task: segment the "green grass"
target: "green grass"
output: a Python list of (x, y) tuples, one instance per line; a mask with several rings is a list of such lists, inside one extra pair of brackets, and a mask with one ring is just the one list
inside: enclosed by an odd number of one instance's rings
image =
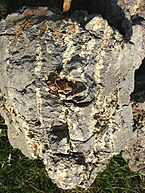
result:
[(121, 155), (114, 157), (108, 165), (106, 170), (100, 175), (96, 179), (92, 186), (87, 190), (78, 189), (65, 191), (57, 188), (51, 181), (48, 177), (41, 160), (31, 160), (27, 158), (17, 149), (13, 149), (9, 143), (7, 136), (7, 128), (4, 123), (2, 119), (0, 119), (0, 131), (1, 129), (0, 136), (0, 192), (5, 193), (141, 193), (145, 192), (145, 176), (142, 176), (137, 173), (130, 171), (124, 160), (121, 157)]

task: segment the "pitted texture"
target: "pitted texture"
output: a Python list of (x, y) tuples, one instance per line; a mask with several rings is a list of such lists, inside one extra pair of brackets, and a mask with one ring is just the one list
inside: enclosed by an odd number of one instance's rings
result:
[(139, 68), (145, 55), (145, 51), (143, 45), (144, 31), (144, 27), (139, 25), (133, 27), (133, 34), (131, 39), (131, 43), (125, 43), (122, 36), (118, 31), (110, 27), (107, 21), (100, 16), (96, 16), (86, 24), (85, 29), (80, 26), (79, 22), (61, 15), (56, 14), (46, 8), (33, 9), (29, 8), (8, 16), (5, 21), (0, 21), (0, 60), (1, 100), (0, 113), (5, 119), (8, 129), (8, 133), (9, 139), (13, 147), (18, 148), (27, 156), (31, 158), (42, 158), (46, 167), (50, 178), (60, 187), (64, 189), (69, 189), (77, 187), (87, 188), (92, 184), (96, 177), (96, 175), (104, 170), (108, 162), (113, 155), (120, 153), (132, 140), (136, 139), (136, 132), (133, 132), (132, 122), (133, 118), (132, 110), (132, 106), (130, 102), (130, 95), (134, 89), (134, 77), (135, 69)]
[(145, 1), (143, 0), (131, 0), (133, 1), (127, 0), (118, 0), (118, 5), (122, 8), (124, 12), (127, 17), (135, 16), (139, 17), (137, 16), (144, 17), (145, 19)]
[(139, 103), (141, 104), (134, 104), (133, 106), (133, 110), (135, 121), (136, 127), (134, 128), (137, 128), (137, 139), (131, 143), (123, 153), (122, 155), (124, 159), (125, 159), (129, 166), (131, 170), (135, 171), (139, 171), (141, 174), (145, 174), (145, 104), (143, 103)]

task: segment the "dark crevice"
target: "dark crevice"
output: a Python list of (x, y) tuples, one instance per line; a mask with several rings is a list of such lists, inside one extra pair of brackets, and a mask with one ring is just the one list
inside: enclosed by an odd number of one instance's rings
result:
[(92, 100), (88, 101), (81, 102), (77, 102), (72, 99), (73, 100), (64, 100), (64, 102), (65, 106), (69, 106), (70, 104), (74, 104), (74, 106), (81, 108), (87, 107), (88, 106), (92, 104), (92, 102), (96, 99), (93, 98)]
[(26, 87), (20, 90), (16, 90), (18, 89), (12, 88), (14, 89), (18, 92), (22, 94), (23, 95), (27, 93), (28, 89), (31, 85), (35, 85), (36, 84), (35, 80), (33, 81), (26, 86), (24, 86)]
[(41, 124), (41, 122), (39, 120), (35, 122), (35, 126), (40, 126)]
[(139, 102), (141, 103), (145, 102), (145, 58), (144, 58), (141, 65), (140, 64), (139, 70), (138, 68), (135, 72), (135, 79), (134, 86), (134, 90), (131, 95), (131, 101), (135, 102)]
[(53, 153), (53, 155), (58, 157), (60, 160), (61, 158), (64, 159), (62, 158), (73, 160), (76, 164), (81, 165), (82, 165), (86, 166), (85, 157), (82, 152), (72, 152), (68, 154), (58, 153)]
[(71, 155), (74, 160), (75, 160), (76, 164), (81, 165), (85, 165), (86, 166), (85, 158), (82, 152), (73, 152), (72, 155)]
[(56, 71), (58, 75), (59, 74), (61, 73), (63, 69), (63, 65), (62, 64), (58, 64), (58, 65), (55, 70), (55, 73)]
[(131, 16), (132, 25), (141, 25), (144, 20), (145, 22), (145, 19), (137, 14)]
[(15, 34), (13, 33), (1, 33), (0, 36), (15, 36)]
[(62, 158), (68, 158), (69, 156), (69, 154), (59, 153), (53, 153), (53, 156), (57, 156), (59, 159)]
[(97, 133), (93, 133), (89, 138), (83, 141), (71, 139), (71, 141), (75, 142), (86, 143)]
[(52, 141), (55, 142), (60, 142), (63, 138), (67, 138), (69, 142), (69, 134), (68, 125), (65, 123), (60, 124), (62, 125), (55, 125), (51, 127), (50, 136), (49, 136)]

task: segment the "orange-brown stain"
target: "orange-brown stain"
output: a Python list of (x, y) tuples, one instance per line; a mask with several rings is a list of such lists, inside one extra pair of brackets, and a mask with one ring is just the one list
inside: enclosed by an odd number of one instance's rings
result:
[(48, 24), (47, 21), (44, 21), (41, 25), (39, 29), (39, 36), (42, 37), (44, 35), (48, 28)]
[(73, 91), (74, 83), (71, 81), (69, 81), (65, 79), (62, 79), (58, 76), (60, 75), (54, 75), (54, 76), (50, 78), (47, 82), (48, 87), (50, 91), (50, 93), (55, 94), (53, 95), (58, 95), (60, 93), (64, 94), (64, 95)]
[(37, 16), (45, 15), (47, 13), (47, 9), (44, 9), (41, 8), (37, 9), (26, 9), (23, 14), (25, 15), (23, 16), (28, 16), (39, 15)]
[(34, 20), (30, 18), (31, 19), (25, 19), (20, 22), (16, 27), (14, 33), (14, 37), (12, 43), (13, 44), (15, 44), (19, 36), (21, 35), (22, 31), (23, 30)]
[(75, 33), (75, 26), (76, 25), (72, 24), (68, 26), (68, 31), (66, 32), (70, 35)]

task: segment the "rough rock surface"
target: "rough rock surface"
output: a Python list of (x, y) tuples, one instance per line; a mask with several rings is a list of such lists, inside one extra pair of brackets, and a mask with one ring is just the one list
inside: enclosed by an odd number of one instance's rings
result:
[[(60, 14), (55, 13), (46, 8), (25, 8), (9, 16), (0, 22), (0, 78), (1, 82), (0, 89), (1, 93), (0, 98), (0, 113), (5, 119), (8, 129), (9, 140), (14, 148), (19, 148), (27, 156), (31, 158), (42, 158), (48, 172), (49, 176), (60, 188), (67, 189), (78, 187), (87, 188), (92, 184), (98, 173), (102, 172), (113, 155), (120, 153), (120, 151), (126, 149), (124, 152), (124, 158), (133, 160), (138, 154), (136, 147), (142, 146), (140, 150), (141, 154), (141, 165), (139, 170), (143, 171), (144, 160), (142, 161), (144, 146), (144, 127), (138, 128), (135, 123), (136, 111), (135, 106), (140, 109), (145, 108), (136, 101), (130, 100), (130, 96), (134, 89), (134, 82), (135, 70), (139, 68), (145, 56), (145, 30), (144, 19), (141, 19), (139, 23), (135, 23), (131, 26), (132, 34), (127, 30), (124, 36), (116, 29), (110, 26), (108, 22), (99, 15), (91, 17), (84, 12), (77, 12), (72, 15), (72, 19)], [(137, 167), (137, 163), (135, 166), (129, 162), (130, 167)], [(136, 140), (138, 141), (132, 146), (130, 144)], [(81, 15), (77, 21), (76, 15)], [(81, 26), (82, 21), (84, 21), (83, 26)], [(136, 152), (136, 156), (131, 152)]]
[(127, 0), (118, 0), (118, 4), (123, 10), (126, 16), (130, 19), (131, 19), (132, 15), (134, 18), (134, 16), (138, 17), (139, 16), (145, 18), (145, 1), (143, 0), (131, 0), (133, 1)]
[(137, 71), (136, 69), (135, 78), (135, 87), (133, 92), (131, 95), (132, 106), (133, 116), (133, 130), (137, 132), (137, 137), (135, 141), (132, 141), (125, 151), (123, 151), (122, 155), (128, 164), (131, 170), (141, 172), (139, 173), (145, 174), (145, 59), (144, 59), (139, 69)]

